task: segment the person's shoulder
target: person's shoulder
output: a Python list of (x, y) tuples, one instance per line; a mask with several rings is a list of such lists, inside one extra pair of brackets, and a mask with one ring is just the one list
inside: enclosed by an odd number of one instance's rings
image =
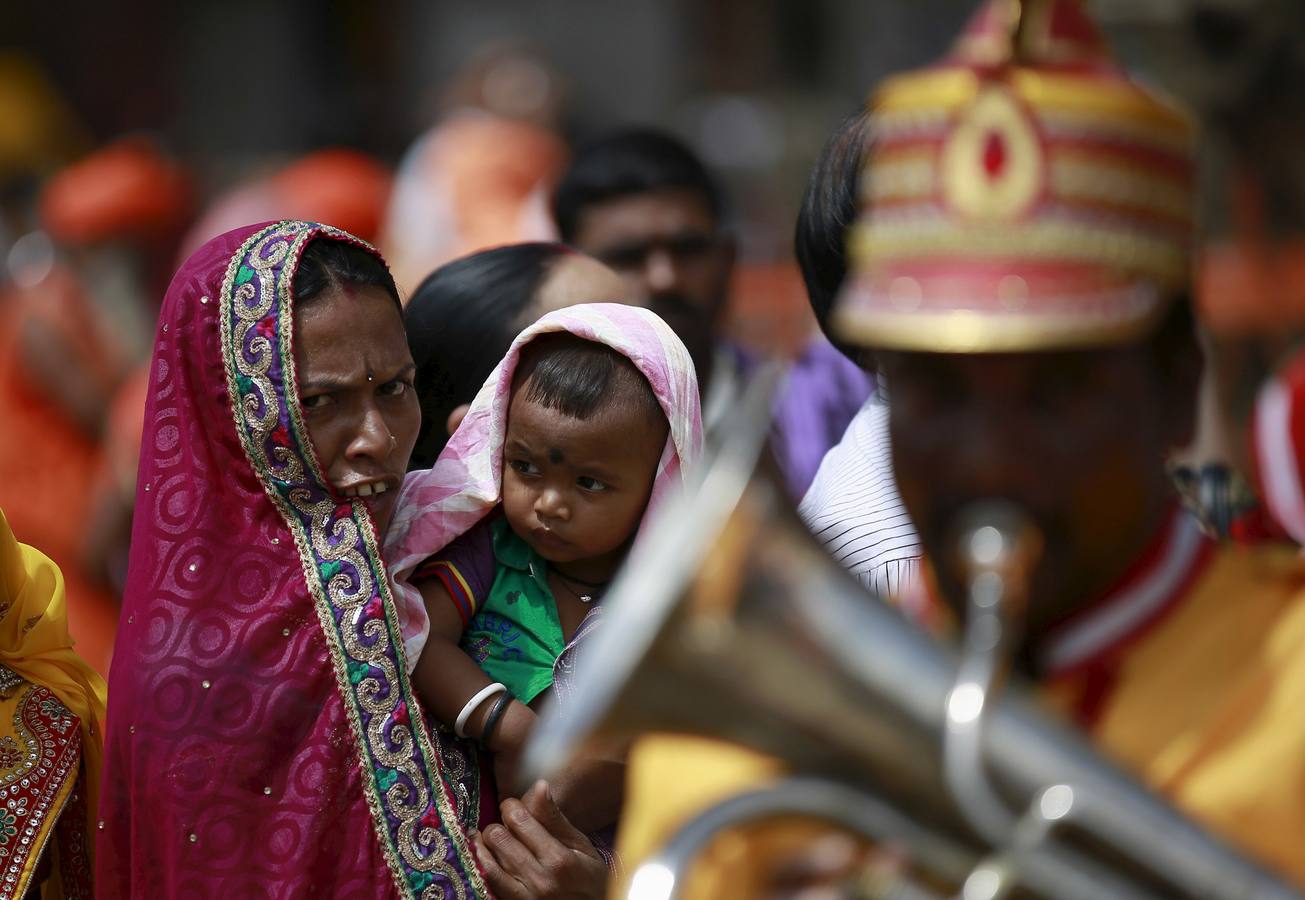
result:
[(716, 365), (728, 367), (733, 371), (739, 374), (745, 375), (752, 371), (760, 362), (760, 357), (742, 344), (728, 337), (722, 337), (717, 341), (714, 356)]
[(479, 584), (487, 573), (491, 575), (494, 564), (494, 525), (500, 517), (492, 512), (439, 551), (431, 555), (416, 567), (411, 579), (414, 585), (438, 576), (452, 567), (463, 580)]
[(855, 384), (864, 384), (867, 394), (873, 385), (873, 377), (836, 347), (821, 333), (815, 331), (802, 347), (793, 362), (795, 369), (824, 373), (830, 377), (840, 378)]
[(1246, 597), (1265, 597), (1291, 603), (1305, 603), (1305, 556), (1300, 548), (1287, 542), (1271, 541), (1258, 541), (1246, 543), (1226, 543), (1219, 546), (1208, 579), (1234, 590), (1239, 586)]
[(799, 512), (809, 524), (833, 514), (843, 517), (850, 513), (853, 518), (866, 518), (868, 511), (862, 503), (850, 503), (851, 498), (857, 494), (857, 489), (891, 483), (893, 487), (888, 505), (896, 512), (896, 494), (892, 471), (886, 408), (873, 395), (867, 398), (848, 424), (841, 439), (825, 454), (810, 486), (801, 501)]
[(1298, 547), (1285, 543), (1264, 541), (1252, 543), (1224, 543), (1215, 548), (1213, 560), (1191, 589), (1181, 619), (1191, 628), (1217, 630), (1231, 643), (1239, 634), (1256, 646), (1287, 639), (1297, 642), (1305, 649), (1305, 558)]
[(875, 379), (827, 340), (822, 334), (816, 332), (804, 346), (791, 365), (781, 403), (823, 410), (825, 415), (838, 419), (841, 428), (851, 421), (875, 390)]

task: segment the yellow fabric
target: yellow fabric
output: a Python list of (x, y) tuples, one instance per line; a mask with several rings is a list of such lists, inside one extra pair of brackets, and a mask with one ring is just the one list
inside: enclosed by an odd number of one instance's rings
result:
[[(1180, 604), (1153, 629), (1126, 650), (1116, 671), (1115, 681), (1092, 731), (1101, 748), (1210, 829), (1305, 887), (1305, 859), (1299, 840), (1305, 832), (1305, 617), (1305, 563), (1294, 548), (1263, 546), (1223, 548)], [(1048, 696), (1062, 700), (1076, 685), (1054, 685)]]
[[(634, 747), (629, 758), (625, 810), (619, 833), (618, 853), (622, 861), (622, 878), (613, 885), (611, 897), (625, 897), (634, 867), (670, 838), (674, 831), (705, 808), (738, 793), (764, 786), (785, 773), (781, 764), (768, 757), (725, 742), (683, 736), (657, 735), (641, 739)], [(759, 860), (778, 861), (799, 850), (829, 826), (794, 820), (761, 824), (724, 835), (704, 851), (692, 874), (688, 898), (754, 897), (763, 893), (765, 868), (757, 864)]]
[(88, 822), (95, 822), (101, 766), (103, 725), (105, 720), (107, 687), (104, 679), (74, 652), (67, 624), (63, 578), (59, 568), (37, 549), (18, 543), (0, 509), (0, 662), (29, 682), (47, 687), (81, 720), (83, 762), (86, 776), (86, 801)]
[[(1305, 820), (1305, 562), (1293, 547), (1223, 547), (1177, 607), (1149, 632), (1122, 651), (1114, 684), (1092, 733), (1102, 750), (1216, 833), (1305, 888), (1305, 855), (1300, 849)], [(619, 851), (628, 872), (694, 814), (729, 795), (760, 786), (781, 772), (777, 762), (731, 745), (657, 736), (642, 739), (631, 756)], [(749, 897), (748, 880), (774, 858), (774, 847), (799, 835), (773, 828), (759, 834), (735, 835), (727, 855), (708, 855), (695, 872), (686, 896), (693, 898)], [(1070, 679), (1047, 687), (1049, 704), (1068, 710), (1086, 683)]]

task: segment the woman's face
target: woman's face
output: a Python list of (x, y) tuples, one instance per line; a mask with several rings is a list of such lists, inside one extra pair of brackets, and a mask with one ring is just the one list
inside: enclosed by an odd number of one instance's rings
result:
[(415, 371), (399, 310), (393, 299), (381, 287), (333, 287), (307, 301), (296, 304), (294, 350), (304, 418), (325, 479), (336, 497), (362, 499), (371, 512), (378, 535), (385, 535), (420, 425), (420, 410), (413, 386)]

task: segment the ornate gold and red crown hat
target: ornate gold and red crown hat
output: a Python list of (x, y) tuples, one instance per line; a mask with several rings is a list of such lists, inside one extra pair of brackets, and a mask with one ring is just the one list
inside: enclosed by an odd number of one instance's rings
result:
[(851, 276), (835, 313), (834, 325), (852, 341), (866, 346), (944, 352), (1003, 352), (1108, 345), (1141, 337), (1159, 320), (1174, 297), (1189, 285), (1194, 226), (1194, 130), (1188, 115), (1133, 82), (1116, 66), (1099, 30), (1074, 0), (988, 0), (941, 64), (888, 79), (871, 99), (872, 137), (862, 182), (862, 215), (850, 233)]

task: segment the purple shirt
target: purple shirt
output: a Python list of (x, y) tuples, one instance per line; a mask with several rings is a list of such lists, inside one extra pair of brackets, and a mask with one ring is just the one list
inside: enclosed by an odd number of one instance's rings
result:
[[(874, 379), (848, 359), (821, 335), (815, 334), (791, 366), (774, 406), (771, 445), (792, 497), (799, 499), (806, 493), (826, 453), (841, 440), (849, 424), (874, 390)], [(740, 375), (746, 377), (757, 361), (737, 347), (730, 347), (731, 355), (737, 362)]]

